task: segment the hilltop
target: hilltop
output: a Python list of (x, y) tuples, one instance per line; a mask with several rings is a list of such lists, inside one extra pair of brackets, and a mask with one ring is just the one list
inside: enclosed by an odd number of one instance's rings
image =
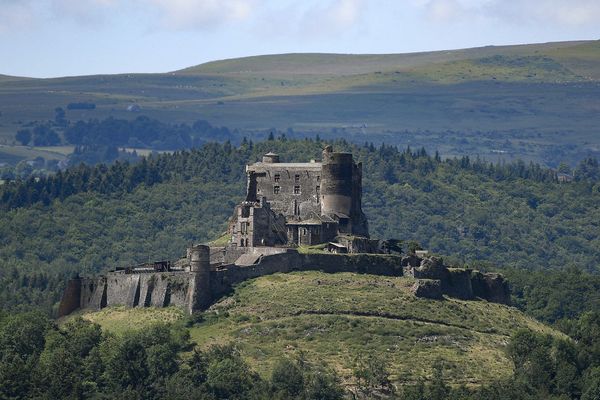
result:
[[(204, 315), (204, 320), (190, 329), (191, 337), (202, 349), (214, 344), (235, 343), (252, 366), (264, 376), (268, 376), (276, 360), (283, 355), (294, 356), (302, 352), (308, 361), (324, 361), (335, 368), (345, 380), (351, 380), (351, 371), (357, 357), (368, 354), (381, 356), (390, 362), (392, 378), (396, 383), (414, 383), (419, 378), (429, 378), (437, 358), (444, 361), (446, 378), (454, 384), (480, 385), (507, 378), (512, 374), (512, 367), (504, 350), (510, 336), (521, 328), (563, 336), (511, 307), (479, 301), (463, 301), (447, 298), (442, 301), (418, 299), (411, 294), (412, 279), (341, 273), (302, 272), (261, 277), (238, 285), (233, 293), (216, 304)], [(84, 318), (100, 324), (106, 330), (119, 333), (142, 328), (158, 319), (175, 320), (176, 310), (110, 308), (99, 312), (83, 314)]]
[(305, 75), (344, 76), (393, 71), (412, 71), (419, 67), (434, 64), (441, 65), (461, 60), (479, 60), (499, 55), (509, 58), (529, 57), (533, 56), (555, 58), (569, 63), (576, 73), (584, 72), (585, 66), (579, 61), (598, 62), (598, 56), (595, 52), (597, 45), (594, 41), (572, 41), (566, 42), (501, 46), (489, 46), (465, 49), (397, 54), (339, 54), (317, 53), (298, 53), (254, 56), (209, 62), (173, 72), (177, 74), (199, 74), (250, 75), (292, 76)]
[[(101, 75), (46, 79), (0, 78), (0, 143), (13, 144), (15, 131), (31, 122), (54, 119), (54, 109), (75, 102), (94, 103), (94, 110), (68, 109), (66, 118), (72, 121), (111, 117), (132, 119), (141, 114), (169, 123), (192, 123), (199, 119), (209, 120), (213, 125), (239, 129), (250, 137), (276, 129), (298, 136), (346, 137), (361, 143), (366, 140), (404, 146), (416, 143), (445, 156), (477, 154), (489, 159), (513, 160), (518, 158), (539, 161), (552, 167), (564, 160), (574, 164), (586, 155), (600, 154), (598, 99), (600, 95), (600, 41), (579, 41), (511, 46), (490, 46), (478, 48), (420, 53), (371, 55), (323, 54), (290, 54), (258, 56), (211, 62), (169, 73)], [(140, 106), (133, 112), (127, 108), (133, 104)]]

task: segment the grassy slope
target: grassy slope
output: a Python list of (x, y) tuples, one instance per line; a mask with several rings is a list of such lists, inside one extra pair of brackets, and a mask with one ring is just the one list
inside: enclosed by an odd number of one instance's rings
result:
[(472, 59), (491, 56), (496, 54), (521, 55), (552, 51), (562, 52), (562, 49), (581, 45), (588, 42), (558, 42), (554, 43), (508, 46), (489, 46), (477, 48), (428, 52), (397, 54), (370, 54), (363, 55), (311, 53), (258, 56), (210, 62), (178, 71), (175, 73), (192, 74), (204, 74), (208, 73), (244, 75), (248, 74), (293, 75), (303, 74), (312, 75), (336, 75), (340, 76), (419, 67), (430, 64), (436, 64), (465, 59)]
[[(509, 375), (512, 368), (503, 350), (510, 335), (517, 329), (525, 327), (539, 331), (553, 332), (551, 329), (525, 316), (514, 308), (480, 301), (462, 301), (451, 299), (436, 301), (415, 298), (410, 292), (411, 278), (394, 278), (344, 273), (336, 274), (324, 274), (316, 271), (288, 274), (277, 274), (248, 281), (237, 287), (233, 295), (223, 299), (212, 308), (207, 321), (191, 329), (192, 338), (202, 347), (215, 343), (234, 342), (240, 347), (244, 355), (260, 373), (268, 374), (275, 360), (284, 354), (297, 355), (302, 351), (309, 360), (323, 360), (336, 368), (345, 378), (349, 378), (355, 358), (360, 355), (379, 354), (392, 362), (393, 379), (400, 383), (431, 375), (433, 362), (439, 358), (445, 361), (447, 378), (455, 383), (478, 384)], [(178, 314), (172, 310), (139, 310), (111, 309), (84, 315), (107, 329), (119, 332), (130, 327), (142, 328), (147, 322), (163, 317), (170, 321)]]
[(74, 146), (68, 146), (46, 147), (22, 146), (8, 146), (0, 144), (0, 162), (4, 162), (15, 163), (24, 159), (34, 159), (37, 157), (42, 157), (47, 160), (63, 160), (67, 154), (73, 152)]

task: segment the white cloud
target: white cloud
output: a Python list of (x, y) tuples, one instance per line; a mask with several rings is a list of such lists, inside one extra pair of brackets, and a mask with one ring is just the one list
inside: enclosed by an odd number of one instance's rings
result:
[(572, 0), (568, 1), (560, 0), (544, 0), (516, 2), (517, 1), (508, 1), (502, 2), (498, 0), (490, 8), (490, 12), (497, 12), (500, 16), (515, 22), (532, 22), (542, 24), (557, 24), (561, 26), (567, 26), (576, 27), (597, 24), (600, 19), (600, 2), (597, 0)]
[(258, 31), (264, 36), (289, 40), (293, 38), (299, 38), (304, 41), (344, 35), (357, 30), (357, 28), (364, 29), (363, 18), (368, 5), (367, 0), (305, 0), (301, 2), (289, 2), (283, 5), (274, 4), (273, 6), (262, 9), (259, 17), (255, 23)]
[(23, 26), (31, 26), (34, 20), (32, 10), (32, 2), (25, 0), (20, 1), (18, 0), (4, 0), (0, 2), (0, 32), (16, 29)]
[(9, 29), (18, 30), (29, 30), (38, 24), (42, 24), (54, 20), (71, 20), (85, 26), (92, 24), (96, 24), (110, 17), (109, 11), (114, 8), (127, 2), (118, 0), (0, 0), (0, 31)]
[(161, 22), (164, 27), (177, 30), (201, 30), (213, 28), (226, 22), (239, 21), (243, 21), (251, 17), (257, 5), (256, 0), (147, 0), (147, 2), (157, 8), (159, 12)]
[(433, 0), (426, 3), (426, 8), (427, 16), (431, 19), (436, 22), (442, 22), (454, 20), (463, 17), (466, 11), (464, 7), (458, 1), (454, 0)]
[(86, 26), (90, 24), (96, 25), (104, 22), (110, 18), (118, 7), (127, 2), (116, 0), (51, 0), (51, 8), (54, 18), (59, 19), (69, 19)]
[(362, 34), (377, 30), (378, 18), (394, 15), (415, 15), (414, 26), (425, 21), (436, 24), (457, 23), (466, 25), (478, 22), (495, 23), (510, 27), (517, 25), (537, 29), (573, 29), (596, 26), (600, 20), (600, 0), (0, 0), (0, 31), (28, 31), (44, 24), (69, 21), (84, 27), (103, 24), (109, 28), (120, 29), (119, 24), (134, 25), (142, 30), (162, 31), (166, 30), (213, 31), (225, 26), (232, 29), (246, 30), (250, 34), (258, 32), (271, 37), (293, 38), (312, 40), (327, 36), (335, 37)]
[[(306, 2), (307, 8), (300, 14), (300, 18), (297, 22), (296, 28), (301, 31), (318, 34), (323, 32), (332, 33), (341, 32), (353, 26), (358, 23), (367, 3), (362, 0), (329, 0), (331, 1)], [(285, 14), (279, 18), (286, 18)]]
[(520, 24), (527, 23), (539, 26), (547, 26), (547, 24), (555, 24), (559, 26), (577, 27), (595, 24), (600, 20), (600, 1), (596, 0), (413, 0), (413, 5), (424, 9), (427, 17), (435, 22), (468, 22), (477, 19), (495, 20), (508, 24)]
[(363, 11), (363, 7), (367, 4), (361, 0), (338, 0), (331, 4), (325, 16), (330, 19), (337, 27), (344, 28), (352, 25), (358, 21)]

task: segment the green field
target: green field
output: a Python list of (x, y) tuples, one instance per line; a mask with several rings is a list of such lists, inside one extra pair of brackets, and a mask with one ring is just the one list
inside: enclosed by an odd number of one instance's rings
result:
[[(179, 123), (205, 119), (213, 124), (241, 129), (250, 136), (273, 128), (311, 135), (346, 137), (359, 142), (370, 141), (402, 145), (422, 145), (431, 150), (438, 149), (445, 156), (476, 154), (495, 160), (527, 159), (553, 166), (562, 161), (573, 163), (586, 156), (600, 154), (600, 41), (583, 41), (511, 46), (491, 46), (472, 49), (406, 54), (369, 55), (316, 54), (290, 54), (252, 57), (212, 62), (166, 74), (137, 74), (103, 75), (46, 79), (0, 78), (0, 143), (14, 144), (13, 134), (24, 124), (53, 118), (55, 108), (73, 102), (94, 102), (98, 107), (93, 110), (67, 110), (67, 118), (72, 121), (106, 117), (131, 118), (143, 114), (168, 122)], [(133, 103), (141, 105), (140, 113), (127, 112), (127, 106)]]
[[(345, 379), (350, 379), (352, 366), (358, 356), (376, 353), (389, 361), (393, 380), (397, 383), (413, 382), (417, 379), (431, 376), (433, 363), (440, 358), (444, 363), (448, 379), (456, 384), (478, 385), (511, 376), (512, 368), (504, 350), (511, 334), (521, 327), (549, 333), (554, 331), (513, 308), (483, 301), (463, 301), (447, 298), (442, 301), (418, 299), (411, 294), (412, 279), (346, 273), (328, 274), (317, 272), (269, 275), (240, 284), (232, 295), (221, 300), (205, 314), (205, 321), (191, 328), (192, 338), (202, 349), (212, 344), (236, 343), (244, 356), (258, 372), (267, 377), (275, 361), (284, 354), (299, 355), (301, 351), (307, 359), (324, 361), (337, 369)], [(100, 324), (108, 331), (119, 332), (129, 329), (141, 329), (158, 320), (172, 321), (182, 315), (173, 309), (109, 309), (94, 313), (86, 313), (84, 317)]]
[(1, 145), (0, 143), (0, 163), (4, 163), (15, 164), (22, 160), (32, 160), (38, 157), (41, 157), (47, 160), (62, 160), (69, 154), (73, 152), (73, 146), (38, 147), (30, 146), (17, 146)]

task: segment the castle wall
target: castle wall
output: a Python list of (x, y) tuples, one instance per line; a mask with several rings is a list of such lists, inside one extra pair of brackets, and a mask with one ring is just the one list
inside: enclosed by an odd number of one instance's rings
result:
[(80, 304), (81, 292), (81, 279), (73, 279), (68, 281), (64, 292), (62, 298), (58, 311), (58, 318), (69, 314), (79, 308)]
[(169, 282), (166, 275), (161, 274), (155, 274), (149, 279), (153, 279), (152, 283), (153, 287), (152, 288), (150, 302), (150, 306), (157, 307), (165, 307), (170, 305), (170, 293)]
[(510, 290), (508, 285), (501, 274), (493, 273), (488, 273), (484, 274), (477, 271), (474, 271), (471, 279), (473, 291), (475, 296), (492, 302), (504, 304), (510, 304)]
[(92, 296), (90, 304), (94, 309), (100, 309), (106, 307), (107, 303), (107, 291), (108, 285), (106, 277), (102, 277), (98, 282), (97, 287)]
[(107, 305), (110, 306), (123, 305), (129, 307), (134, 307), (138, 304), (135, 300), (137, 293), (139, 297), (139, 274), (108, 273), (107, 278)]
[(470, 269), (448, 269), (448, 273), (446, 279), (442, 280), (442, 292), (451, 297), (466, 300), (470, 300), (475, 298), (471, 282), (472, 272)]
[(225, 256), (226, 254), (225, 247), (211, 247), (210, 250), (210, 263), (213, 264), (221, 264), (225, 263)]
[[(110, 273), (106, 276), (91, 279), (81, 278), (69, 282), (59, 309), (63, 316), (78, 308), (99, 309), (109, 306), (120, 305), (131, 307), (155, 307), (178, 306), (190, 312), (204, 309), (217, 299), (230, 292), (235, 284), (268, 274), (315, 270), (329, 273), (348, 272), (388, 276), (402, 276), (405, 272), (420, 280), (431, 280), (439, 283), (439, 291), (448, 296), (466, 300), (478, 297), (496, 303), (510, 304), (510, 294), (508, 285), (500, 274), (484, 274), (474, 270), (447, 268), (438, 258), (417, 259), (419, 266), (411, 266), (407, 257), (377, 254), (301, 254), (297, 252), (279, 248), (248, 249), (248, 255), (254, 254), (260, 257), (256, 264), (245, 266), (230, 264), (215, 270), (209, 270), (210, 250), (205, 246), (196, 246), (198, 254), (190, 253), (197, 264), (191, 268), (193, 272), (169, 272), (136, 274)], [(415, 294), (429, 292), (417, 284)]]
[(231, 291), (232, 285), (254, 278), (275, 273), (285, 273), (295, 271), (303, 271), (316, 270), (328, 273), (345, 272), (364, 273), (389, 276), (401, 276), (403, 272), (401, 261), (401, 257), (390, 255), (379, 255), (367, 254), (349, 255), (327, 254), (300, 254), (296, 252), (285, 253), (263, 256), (258, 264), (249, 266), (228, 265), (223, 269), (211, 272), (211, 287), (213, 298), (218, 298)]
[(319, 194), (320, 190), (321, 168), (321, 163), (257, 163), (247, 167), (255, 182), (248, 186), (248, 190), (257, 190), (248, 198), (256, 198), (265, 197), (270, 204), (272, 210), (277, 214), (282, 214), (286, 216), (296, 216), (302, 219), (309, 218), (312, 214), (321, 215)]
[(80, 278), (79, 281), (81, 282), (80, 305), (82, 308), (86, 308), (92, 301), (92, 298), (95, 292), (97, 284), (100, 280), (100, 276), (96, 278)]

